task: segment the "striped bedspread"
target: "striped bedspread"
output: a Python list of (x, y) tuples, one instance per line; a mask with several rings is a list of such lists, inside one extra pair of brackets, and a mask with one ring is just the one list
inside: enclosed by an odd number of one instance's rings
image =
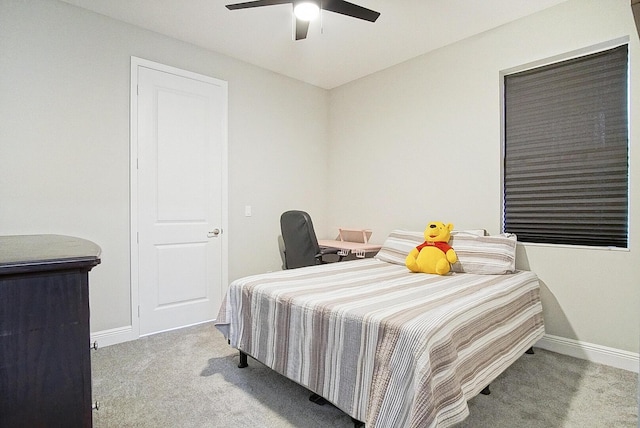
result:
[(374, 259), (365, 259), (276, 272), (239, 279), (231, 284), (215, 324), (230, 341), (232, 345), (285, 376), (322, 396), (353, 417), (366, 423), (366, 427), (446, 427), (463, 420), (468, 414), (467, 400), (476, 395), (538, 340), (544, 332), (538, 280), (534, 273), (522, 271), (504, 275), (478, 275), (457, 272), (446, 276), (411, 273), (403, 266)]

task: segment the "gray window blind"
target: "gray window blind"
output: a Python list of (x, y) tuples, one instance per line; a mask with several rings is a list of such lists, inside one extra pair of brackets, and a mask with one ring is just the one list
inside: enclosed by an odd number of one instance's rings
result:
[(628, 247), (628, 171), (627, 46), (623, 45), (606, 51), (510, 75), (504, 77), (504, 109), (505, 125), (503, 219), (503, 231), (517, 234), (519, 241), (530, 242), (600, 246)]

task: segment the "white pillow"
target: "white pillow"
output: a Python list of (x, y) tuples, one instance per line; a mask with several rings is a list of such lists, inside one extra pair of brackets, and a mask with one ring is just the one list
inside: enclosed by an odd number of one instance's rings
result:
[(515, 272), (515, 265), (517, 238), (515, 234), (503, 234), (491, 236), (481, 236), (466, 234), (452, 235), (449, 243), (455, 251), (459, 260), (450, 267), (453, 272), (462, 272), (478, 274), (506, 274)]
[[(452, 265), (452, 272), (483, 274), (500, 274), (513, 273), (515, 269), (515, 260), (517, 237), (513, 234), (504, 234), (492, 236), (483, 236), (486, 232), (482, 229), (477, 230), (468, 230), (452, 231), (449, 243), (457, 253), (458, 261)], [(389, 234), (375, 258), (382, 261), (397, 264), (404, 265), (406, 257), (411, 250), (425, 241), (423, 232), (400, 230), (394, 230)]]
[(408, 254), (411, 250), (424, 242), (424, 233), (404, 230), (394, 230), (389, 235), (384, 242), (381, 248), (375, 256), (376, 259), (387, 262), (396, 264), (405, 265), (405, 260)]

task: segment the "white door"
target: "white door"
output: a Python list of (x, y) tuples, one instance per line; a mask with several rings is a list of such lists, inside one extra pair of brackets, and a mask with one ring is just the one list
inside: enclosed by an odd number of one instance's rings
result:
[(221, 303), (223, 291), (222, 240), (224, 211), (227, 205), (223, 200), (225, 180), (227, 86), (225, 82), (189, 73), (168, 72), (137, 65), (137, 201), (138, 293), (139, 335), (145, 335), (203, 322), (214, 319)]

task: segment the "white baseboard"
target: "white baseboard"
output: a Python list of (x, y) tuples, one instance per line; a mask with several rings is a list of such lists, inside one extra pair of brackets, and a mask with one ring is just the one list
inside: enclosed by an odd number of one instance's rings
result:
[(582, 359), (638, 373), (640, 368), (640, 354), (594, 344), (575, 340), (562, 337), (545, 334), (534, 346), (539, 348)]
[(91, 343), (98, 342), (98, 347), (104, 347), (133, 340), (139, 339), (139, 338), (155, 334), (181, 329), (201, 324), (214, 322), (216, 319), (212, 319), (191, 324), (177, 327), (139, 336), (133, 333), (133, 326), (128, 326), (106, 330), (91, 333)]
[(91, 333), (91, 343), (97, 342), (98, 347), (104, 347), (112, 345), (137, 339), (138, 335), (134, 335), (132, 325), (123, 327), (100, 331)]

